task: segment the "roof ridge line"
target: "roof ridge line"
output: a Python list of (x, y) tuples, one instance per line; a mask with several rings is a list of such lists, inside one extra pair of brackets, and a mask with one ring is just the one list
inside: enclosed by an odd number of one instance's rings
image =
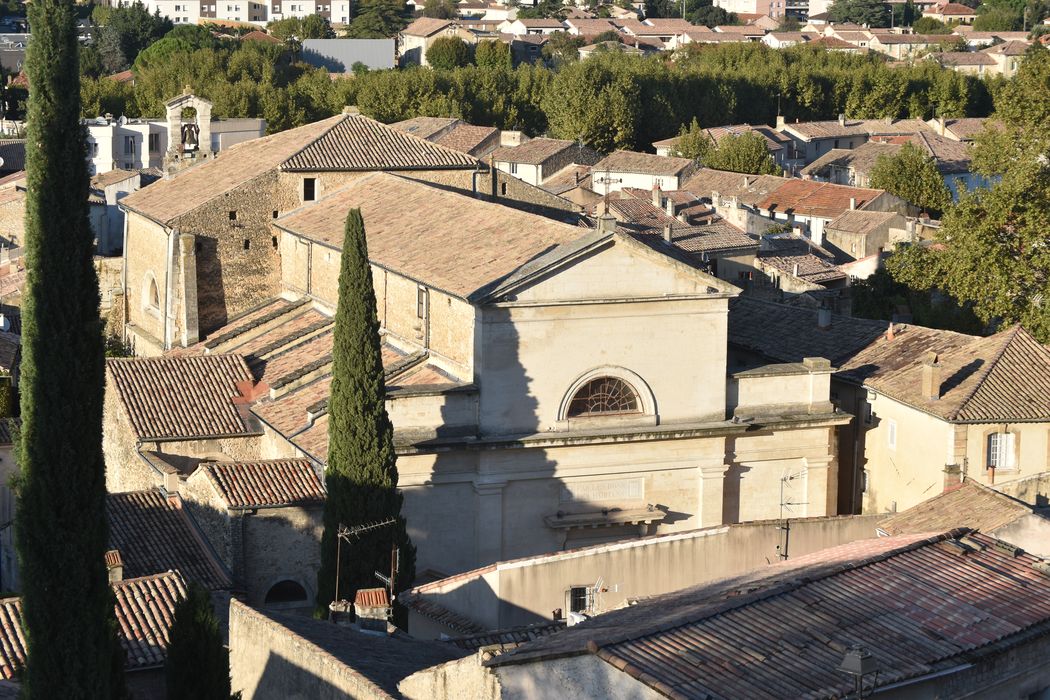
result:
[[(970, 402), (981, 388), (991, 373), (998, 364), (1006, 350), (1017, 336), (1017, 332), (1021, 327), (1019, 323), (1012, 328), (1002, 333), (1009, 335), (993, 357), (989, 362), (987, 369), (982, 369), (975, 384), (966, 395), (959, 404), (958, 408), (949, 415), (949, 420), (956, 420)], [(994, 338), (996, 336), (990, 336), (986, 339)], [(980, 342), (981, 338), (974, 342)]]
[(281, 161), (277, 166), (278, 169), (283, 168), (286, 163), (302, 153), (303, 151), (317, 143), (321, 139), (327, 135), (351, 115), (345, 114), (337, 115), (342, 118), (333, 121), (332, 125), (319, 134), (313, 139), (304, 145), (297, 151)]

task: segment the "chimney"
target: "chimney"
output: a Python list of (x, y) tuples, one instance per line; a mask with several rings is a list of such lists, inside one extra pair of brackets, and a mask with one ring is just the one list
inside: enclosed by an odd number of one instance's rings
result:
[(358, 628), (364, 631), (368, 631), (386, 633), (391, 611), (391, 606), (388, 591), (384, 588), (359, 589), (356, 593), (354, 604), (354, 611)]
[(743, 184), (745, 188), (749, 188), (752, 183), (752, 179), (748, 176), (745, 175), (743, 179)]
[(962, 468), (958, 465), (946, 465), (943, 471), (944, 473), (943, 491), (946, 492), (952, 490), (963, 483)]
[(675, 206), (673, 200), (668, 196), (665, 200), (665, 212), (667, 216), (674, 217), (675, 215)]
[(123, 580), (123, 563), (119, 550), (108, 550), (104, 556), (108, 575), (108, 579), (111, 584)]
[(342, 112), (344, 115), (359, 116), (360, 114), (360, 110), (357, 106), (353, 105), (348, 105), (343, 108)]
[(671, 224), (666, 224), (663, 228), (663, 236), (664, 240), (668, 243), (673, 243), (673, 230)]
[(843, 114), (839, 114), (838, 119), (839, 125), (841, 126), (845, 126), (846, 116)]
[(855, 210), (857, 202), (855, 197), (851, 197), (849, 200), (849, 209), (851, 210)]
[(793, 273), (792, 271), (793, 276), (798, 277), (799, 271), (799, 263), (795, 263), (793, 266)]
[(941, 367), (938, 363), (938, 355), (933, 352), (928, 352), (923, 362), (922, 369), (922, 393), (923, 397), (929, 400), (938, 400), (940, 397), (941, 383)]
[(817, 326), (821, 329), (826, 329), (831, 327), (832, 323), (832, 313), (830, 309), (824, 308), (819, 308), (817, 314)]
[(895, 340), (895, 332), (892, 320), (888, 326), (888, 328), (885, 334), (885, 338), (888, 342)]
[(607, 233), (611, 233), (615, 231), (616, 227), (616, 218), (607, 213), (604, 213), (598, 217), (598, 230)]
[(329, 619), (332, 623), (342, 626), (350, 627), (353, 623), (351, 614), (352, 604), (348, 601), (342, 599), (337, 601), (332, 601), (329, 605), (330, 612)]
[(939, 135), (944, 136), (946, 132), (946, 119), (941, 115), (938, 119), (938, 131)]
[(781, 115), (778, 114), (776, 118), (776, 129), (778, 130), (783, 129), (786, 125), (785, 118)]
[(653, 206), (658, 208), (662, 207), (661, 189), (658, 184), (654, 184), (652, 190), (652, 202)]

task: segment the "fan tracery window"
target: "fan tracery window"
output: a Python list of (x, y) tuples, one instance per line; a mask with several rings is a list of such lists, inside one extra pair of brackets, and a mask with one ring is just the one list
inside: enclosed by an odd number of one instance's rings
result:
[(570, 402), (567, 414), (568, 418), (587, 416), (632, 413), (640, 412), (641, 406), (637, 393), (626, 381), (613, 377), (600, 377), (589, 381), (580, 388)]

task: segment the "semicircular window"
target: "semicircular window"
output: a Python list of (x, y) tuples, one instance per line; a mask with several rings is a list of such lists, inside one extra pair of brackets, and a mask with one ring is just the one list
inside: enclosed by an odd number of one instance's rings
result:
[(307, 600), (307, 594), (305, 590), (299, 583), (289, 580), (285, 580), (277, 583), (270, 588), (265, 597), (265, 604), (284, 603), (289, 603), (303, 601)]
[(599, 377), (586, 382), (576, 393), (570, 401), (567, 415), (571, 418), (575, 417), (632, 413), (637, 413), (641, 411), (640, 403), (637, 393), (627, 382), (615, 377)]

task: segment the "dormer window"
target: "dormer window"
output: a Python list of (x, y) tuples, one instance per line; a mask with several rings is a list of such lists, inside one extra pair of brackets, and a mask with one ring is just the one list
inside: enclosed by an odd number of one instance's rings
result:
[(589, 381), (579, 389), (570, 401), (567, 417), (572, 418), (588, 416), (627, 414), (641, 412), (641, 405), (637, 392), (626, 382), (616, 377), (600, 377)]

